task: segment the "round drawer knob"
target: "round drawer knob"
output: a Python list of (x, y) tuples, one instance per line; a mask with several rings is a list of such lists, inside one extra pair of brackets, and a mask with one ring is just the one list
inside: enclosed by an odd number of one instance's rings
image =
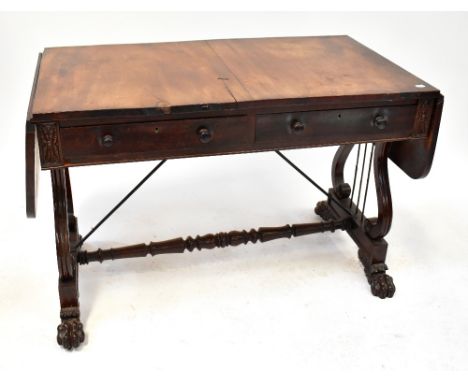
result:
[(382, 130), (386, 128), (387, 124), (387, 118), (383, 115), (379, 114), (374, 118), (373, 125), (380, 130)]
[(291, 123), (290, 128), (293, 133), (298, 134), (302, 133), (303, 132), (305, 127), (304, 123), (298, 120), (293, 120)]
[(107, 147), (111, 147), (113, 143), (113, 139), (112, 135), (108, 134), (107, 134), (103, 136), (102, 141), (103, 146)]
[(199, 138), (200, 142), (205, 143), (211, 142), (213, 135), (210, 129), (204, 126), (201, 126), (197, 131)]

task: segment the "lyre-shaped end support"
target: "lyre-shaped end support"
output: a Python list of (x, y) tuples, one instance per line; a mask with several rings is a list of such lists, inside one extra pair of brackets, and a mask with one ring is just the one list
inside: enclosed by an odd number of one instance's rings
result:
[[(347, 160), (353, 148), (353, 145), (346, 145), (340, 146), (335, 155), (332, 166), (332, 181), (334, 194), (342, 201), (347, 200), (346, 204), (354, 215), (359, 225), (363, 224), (365, 232), (373, 239), (377, 240), (383, 238), (390, 230), (392, 218), (392, 204), (387, 164), (390, 147), (390, 143), (377, 143), (372, 149), (370, 156), (367, 181), (363, 184), (365, 169), (366, 156), (368, 151), (366, 145), (361, 156), (361, 147), (359, 146), (356, 158), (355, 173), (352, 186), (345, 182), (344, 175), (344, 168)], [(373, 163), (374, 177), (376, 190), (378, 210), (378, 214), (377, 218), (369, 219), (365, 219), (363, 215), (366, 201), (370, 174), (371, 170), (372, 161)], [(362, 188), (365, 188), (364, 197), (361, 198)], [(360, 170), (360, 180), (357, 182), (357, 175)], [(362, 155), (362, 166), (358, 163)], [(355, 196), (358, 202), (353, 204)], [(362, 210), (358, 210), (361, 206), (362, 200)]]
[(84, 341), (84, 335), (83, 326), (80, 319), (78, 279), (78, 264), (76, 260), (76, 255), (73, 249), (79, 237), (77, 222), (76, 218), (74, 214), (70, 180), (69, 174), (67, 168), (60, 168), (51, 170), (52, 191), (53, 195), (57, 258), (59, 274), (58, 286), (61, 310), (60, 313), (61, 322), (57, 329), (57, 340), (58, 344), (69, 350), (77, 347)]
[[(346, 211), (353, 216), (354, 225), (347, 229), (348, 233), (359, 247), (359, 258), (362, 264), (373, 295), (383, 298), (392, 297), (395, 291), (395, 286), (391, 277), (386, 274), (387, 267), (385, 263), (387, 248), (387, 242), (383, 239), (390, 229), (392, 218), (392, 204), (388, 174), (387, 160), (391, 143), (375, 143), (369, 151), (367, 144), (362, 151), (360, 144), (357, 149), (354, 179), (351, 186), (344, 180), (344, 170), (346, 162), (353, 148), (353, 145), (340, 146), (335, 155), (332, 166), (332, 187), (328, 201), (319, 203), (316, 208), (316, 213), (326, 220), (340, 219), (346, 216)], [(378, 212), (378, 218), (366, 219), (364, 215), (372, 163), (376, 190)], [(370, 151), (370, 156), (365, 167), (366, 157)], [(344, 208), (336, 208), (337, 201)], [(367, 174), (367, 180), (364, 182), (365, 174)], [(360, 195), (364, 189), (364, 196)]]

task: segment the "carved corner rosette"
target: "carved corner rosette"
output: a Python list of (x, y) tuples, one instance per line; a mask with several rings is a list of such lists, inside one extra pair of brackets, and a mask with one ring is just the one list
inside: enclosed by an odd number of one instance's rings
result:
[(39, 145), (41, 157), (41, 163), (43, 168), (54, 167), (58, 167), (63, 165), (63, 159), (60, 140), (59, 129), (59, 125), (55, 121), (50, 123), (42, 123), (37, 126), (37, 129), (39, 141)]

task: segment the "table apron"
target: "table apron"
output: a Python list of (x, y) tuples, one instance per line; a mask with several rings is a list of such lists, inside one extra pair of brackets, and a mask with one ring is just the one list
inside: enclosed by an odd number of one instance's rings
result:
[(418, 119), (418, 104), (326, 110), (311, 110), (275, 113), (255, 113), (218, 117), (112, 124), (104, 124), (61, 128), (58, 123), (49, 123), (38, 126), (41, 154), (41, 163), (43, 169), (71, 166), (203, 156), (298, 148), (339, 145), (353, 143), (398, 141), (425, 138), (426, 128)]

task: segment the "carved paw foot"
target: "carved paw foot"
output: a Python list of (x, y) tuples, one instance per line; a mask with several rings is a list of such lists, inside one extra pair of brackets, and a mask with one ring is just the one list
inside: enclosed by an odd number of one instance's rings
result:
[(387, 298), (391, 298), (394, 294), (396, 289), (391, 276), (390, 276), (385, 273), (377, 273), (372, 275), (371, 276), (370, 282), (371, 290), (372, 294), (382, 299)]
[(65, 349), (70, 350), (73, 348), (77, 348), (84, 340), (85, 334), (84, 336), (83, 326), (78, 318), (64, 319), (61, 324), (57, 328), (57, 340), (58, 344), (64, 347)]
[(358, 251), (359, 258), (364, 267), (365, 274), (370, 285), (372, 294), (382, 299), (387, 298), (391, 298), (394, 294), (396, 289), (391, 276), (387, 275), (386, 272), (388, 268), (385, 263), (381, 263), (371, 264), (368, 256), (361, 250)]
[(334, 216), (332, 211), (329, 206), (327, 201), (321, 201), (317, 203), (314, 212), (324, 220), (326, 221), (333, 220)]

